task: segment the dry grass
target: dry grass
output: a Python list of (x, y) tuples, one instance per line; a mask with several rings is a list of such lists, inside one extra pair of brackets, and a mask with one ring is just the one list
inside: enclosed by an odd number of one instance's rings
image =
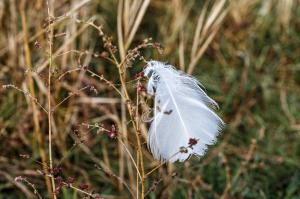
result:
[[(54, 0), (44, 1), (9, 0), (0, 2), (0, 150), (0, 198), (76, 198), (81, 197), (94, 198), (297, 198), (300, 193), (299, 147), (300, 143), (299, 99), (300, 88), (299, 69), (300, 13), (299, 2), (295, 0), (248, 0), (184, 1), (180, 0), (160, 1), (140, 0), (98, 1), (88, 0), (60, 1)], [(193, 158), (185, 163), (165, 164), (154, 160), (148, 150), (146, 140), (148, 124), (144, 120), (147, 116), (152, 99), (143, 92), (144, 79), (137, 74), (142, 71), (145, 61), (152, 59), (167, 61), (190, 74), (196, 75), (206, 87), (207, 92), (220, 103), (220, 113), (228, 125), (217, 144), (211, 147), (202, 159)]]

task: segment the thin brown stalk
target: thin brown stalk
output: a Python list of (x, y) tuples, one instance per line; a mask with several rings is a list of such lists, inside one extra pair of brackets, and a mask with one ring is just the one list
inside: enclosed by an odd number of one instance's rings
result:
[[(79, 9), (90, 2), (92, 0), (83, 0), (79, 3), (69, 11), (63, 15), (64, 16), (58, 18), (53, 24), (54, 26), (58, 24), (63, 20), (71, 16), (79, 10), (77, 9)], [(34, 41), (42, 35), (47, 31), (46, 29), (42, 29), (29, 38), (29, 42), (33, 42)], [(10, 49), (7, 46), (1, 49), (0, 50), (0, 55), (1, 55), (8, 51)], [(22, 42), (23, 38), (24, 40), (23, 35), (20, 35), (17, 39), (16, 43), (18, 43)]]
[(13, 88), (22, 93), (27, 97), (29, 97), (31, 101), (32, 102), (39, 106), (45, 113), (49, 113), (48, 112), (39, 102), (36, 97), (34, 97), (31, 93), (16, 86), (11, 84), (6, 84), (8, 85), (2, 85), (2, 88)]
[(131, 154), (130, 152), (123, 141), (120, 139), (119, 138), (120, 143), (121, 143), (125, 150), (128, 154), (137, 171), (139, 179), (142, 181), (142, 178), (137, 165), (135, 161), (134, 160), (134, 159)]
[[(74, 186), (75, 185), (69, 184), (71, 183), (62, 182), (63, 185), (72, 189), (79, 192), (84, 194), (92, 198), (96, 198), (96, 195), (92, 193), (90, 193), (79, 188)], [(46, 175), (52, 179), (54, 179), (54, 176), (53, 176), (49, 174)]]
[[(49, 53), (48, 51), (49, 55), (48, 78), (48, 91), (47, 95), (48, 107), (48, 134), (49, 144), (48, 148), (49, 152), (49, 165), (50, 171), (53, 171), (53, 167), (52, 150), (52, 116), (51, 97), (51, 84), (53, 57), (52, 58), (53, 39), (53, 27), (51, 23), (50, 22), (51, 14), (52, 12), (53, 14), (52, 6), (54, 5), (51, 5), (51, 11), (50, 13), (50, 9), (49, 0), (47, 0), (47, 7), (49, 24), (48, 25), (49, 33), (48, 31)], [(51, 178), (52, 190), (52, 195), (53, 199), (56, 199), (55, 188), (56, 190), (55, 185), (54, 177)]]
[[(295, 0), (278, 0), (277, 5), (277, 9), (278, 15), (277, 15), (279, 23), (284, 27), (288, 27), (289, 26), (292, 15), (293, 14), (292, 11), (293, 6), (297, 3)], [(285, 14), (282, 14), (283, 13)]]
[(138, 28), (145, 13), (150, 3), (150, 0), (144, 0), (139, 11), (139, 13), (138, 13), (133, 26), (131, 30), (127, 40), (125, 44), (125, 49), (129, 49), (128, 48), (130, 45)]
[[(124, 19), (125, 37), (127, 40), (130, 32), (130, 31), (132, 28), (135, 21), (135, 19), (138, 13), (138, 11), (141, 5), (142, 1), (140, 0), (135, 0), (131, 1), (126, 1), (128, 2), (125, 8), (125, 12), (128, 12), (128, 17), (127, 19)], [(128, 8), (128, 11), (127, 10)]]
[(136, 139), (137, 143), (137, 156), (139, 156), (138, 166), (139, 164), (140, 166), (139, 171), (141, 175), (142, 180), (141, 183), (141, 198), (144, 198), (144, 190), (145, 192), (144, 185), (144, 164), (143, 160), (142, 147), (140, 137), (140, 132), (138, 124), (137, 125), (138, 121), (136, 119), (135, 113), (133, 112), (133, 108), (131, 104), (132, 100), (131, 100), (127, 90), (126, 83), (125, 75), (122, 74), (125, 72), (125, 65), (123, 64), (124, 65), (119, 64), (119, 63), (114, 55), (110, 49), (110, 53), (114, 60), (118, 68), (120, 81), (121, 81), (122, 91), (124, 92), (124, 96), (129, 114), (132, 121), (135, 132)]
[[(125, 57), (125, 51), (123, 30), (122, 23), (122, 17), (124, 17), (123, 12), (122, 13), (124, 6), (124, 1), (122, 0), (120, 2), (119, 0), (118, 11), (117, 29), (118, 35), (118, 43), (121, 60)], [(128, 132), (126, 124), (126, 109), (124, 97), (123, 98), (122, 96), (121, 107), (121, 128), (124, 135), (123, 138), (124, 136), (125, 147), (128, 146)], [(119, 174), (120, 176), (124, 176), (124, 154), (125, 153), (121, 152), (119, 158)], [(128, 162), (128, 156), (126, 156), (127, 161), (128, 171), (132, 171), (132, 166), (130, 162), (129, 160)], [(120, 151), (123, 151), (121, 146), (123, 142), (119, 141), (118, 143)], [(130, 158), (131, 160), (131, 155), (128, 149), (126, 148), (127, 150)], [(122, 184), (119, 183), (119, 188), (122, 189)], [(138, 171), (138, 165), (137, 167), (134, 161), (134, 165), (136, 166), (136, 170)], [(126, 1), (125, 2), (128, 7), (129, 3), (130, 2)], [(123, 88), (121, 92), (123, 97), (124, 94)], [(124, 26), (124, 31), (126, 27), (128, 26)]]
[(103, 75), (98, 75), (92, 71), (88, 69), (86, 71), (91, 74), (91, 75), (96, 77), (103, 81), (111, 87), (122, 97), (123, 95), (119, 89), (113, 84), (102, 76)]
[[(89, 25), (84, 25), (84, 26), (80, 28), (77, 32), (72, 35), (67, 42), (66, 42), (55, 52), (53, 53), (52, 51), (52, 60), (59, 55), (65, 50), (66, 46), (67, 46), (77, 38), (80, 34), (84, 32)], [(40, 66), (37, 69), (37, 73), (39, 73), (45, 69), (49, 64), (50, 59), (45, 60), (42, 64), (41, 62)], [(50, 25), (53, 27), (53, 24)]]
[(120, 71), (120, 73), (121, 83), (124, 91), (127, 103), (127, 108), (129, 112), (130, 118), (132, 119), (136, 137), (137, 143), (137, 150), (139, 158), (138, 166), (139, 164), (140, 166), (140, 171), (142, 179), (141, 184), (141, 198), (143, 199), (144, 197), (144, 190), (145, 192), (144, 185), (144, 164), (143, 160), (142, 147), (140, 138), (140, 134), (139, 123), (136, 119), (135, 114), (133, 111), (133, 108), (131, 104), (130, 105), (131, 100), (127, 91), (126, 86), (125, 80), (122, 76)]
[(228, 192), (230, 191), (231, 187), (231, 185), (235, 183), (243, 172), (244, 172), (248, 165), (251, 160), (255, 154), (257, 145), (257, 141), (256, 139), (252, 139), (249, 148), (248, 152), (245, 157), (244, 161), (242, 161), (240, 166), (234, 176), (229, 179), (231, 180), (227, 182), (227, 186), (225, 188), (221, 197), (219, 198), (223, 199), (228, 198)]
[[(126, 83), (126, 66), (124, 66), (127, 56), (125, 55), (126, 51), (129, 47), (140, 24), (143, 17), (150, 2), (150, 0), (143, 1), (134, 1), (130, 3), (127, 1), (120, 0), (118, 7), (118, 22), (117, 26), (118, 34), (118, 43), (120, 54), (121, 61), (119, 65), (112, 52), (111, 54), (117, 64), (120, 76), (121, 82), (122, 88), (121, 86), (121, 91), (123, 95), (121, 105), (122, 129), (125, 133), (125, 144), (128, 145), (127, 136), (126, 117), (126, 113), (125, 108), (127, 103), (127, 108), (130, 113), (130, 117), (133, 122), (136, 133), (136, 137), (138, 144), (138, 163), (137, 161), (138, 166), (142, 171), (136, 171), (142, 173), (142, 178), (141, 182), (142, 186), (141, 196), (144, 197), (144, 188), (143, 177), (144, 169), (143, 160), (139, 135), (140, 133), (138, 121), (135, 121), (134, 114), (131, 109), (133, 107), (127, 102), (131, 101), (127, 92)], [(139, 184), (137, 180), (137, 194), (139, 191)], [(129, 169), (132, 165), (128, 165)], [(130, 161), (127, 162), (130, 164)]]
[(181, 70), (184, 71), (185, 69), (185, 56), (184, 52), (185, 48), (184, 39), (184, 32), (182, 31), (181, 30), (180, 35), (179, 51), (179, 63), (180, 63), (179, 65)]
[(102, 170), (107, 174), (112, 177), (113, 177), (122, 183), (127, 189), (131, 195), (134, 199), (136, 198), (132, 190), (129, 186), (123, 179), (116, 175), (110, 170), (104, 169), (106, 168), (100, 169), (102, 168), (97, 165), (95, 165), (96, 168), (100, 170)]
[[(124, 59), (125, 55), (125, 50), (123, 34), (122, 23), (122, 15), (123, 17), (122, 13), (123, 13), (122, 11), (124, 7), (124, 0), (120, 0), (118, 6), (118, 14), (117, 18), (118, 16), (117, 24), (118, 40), (118, 44), (120, 52), (120, 56), (122, 60)], [(126, 1), (126, 6), (128, 3), (128, 1)], [(127, 27), (126, 25), (125, 27)]]
[(194, 36), (193, 44), (192, 46), (191, 57), (195, 56), (196, 54), (197, 49), (199, 44), (200, 35), (202, 28), (203, 30), (203, 25), (205, 17), (207, 10), (207, 5), (208, 5), (207, 3), (201, 11), (201, 14), (199, 15), (197, 24)]
[(14, 185), (15, 186), (22, 192), (23, 192), (26, 197), (29, 198), (34, 198), (34, 194), (21, 182), (14, 180), (14, 177), (12, 176), (8, 173), (1, 170), (0, 171), (0, 176), (2, 176), (7, 179), (7, 181)]
[[(78, 94), (74, 92), (70, 94), (61, 101), (55, 105), (52, 109), (52, 113), (54, 111), (62, 104), (70, 98)], [(82, 91), (88, 89), (86, 88), (90, 88), (90, 86), (86, 86), (82, 88), (77, 91)]]
[(190, 75), (193, 72), (197, 63), (213, 40), (216, 34), (220, 28), (223, 21), (228, 12), (228, 8), (226, 8), (225, 3), (226, 5), (226, 0), (221, 0), (215, 3), (214, 3), (210, 11), (208, 11), (208, 3), (204, 5), (204, 7), (201, 12), (198, 18), (198, 20), (196, 28), (194, 35), (193, 41), (190, 58), (190, 62), (187, 71)]
[(87, 192), (72, 185), (70, 185), (64, 182), (65, 185), (68, 186), (73, 189), (79, 192), (91, 197), (92, 198), (96, 198), (96, 196), (94, 194)]
[[(47, 172), (47, 161), (44, 143), (42, 136), (42, 135), (39, 122), (39, 116), (38, 110), (36, 106), (36, 103), (45, 111), (47, 112), (44, 108), (37, 100), (35, 94), (34, 88), (34, 84), (31, 72), (32, 67), (31, 54), (28, 42), (27, 27), (27, 22), (25, 12), (24, 13), (25, 7), (25, 0), (22, 0), (21, 4), (20, 5), (20, 9), (22, 24), (22, 28), (24, 36), (23, 38), (24, 40), (25, 61), (29, 71), (28, 76), (28, 80), (27, 78), (29, 89), (30, 95), (35, 100), (31, 100), (31, 104), (33, 112), (34, 132), (35, 136), (33, 137), (37, 140), (39, 153), (41, 158), (44, 172)], [(50, 180), (49, 178), (45, 176), (45, 181), (49, 195), (51, 192), (51, 185)]]

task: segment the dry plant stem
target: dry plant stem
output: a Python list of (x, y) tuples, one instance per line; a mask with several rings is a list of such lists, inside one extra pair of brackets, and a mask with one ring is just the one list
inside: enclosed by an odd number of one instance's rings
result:
[[(124, 1), (122, 0), (120, 0), (118, 6), (118, 13), (117, 18), (118, 16), (117, 25), (118, 41), (119, 48), (120, 52), (120, 56), (122, 60), (125, 56), (125, 49), (123, 37), (122, 22), (122, 9), (124, 5)], [(124, 28), (127, 27), (126, 25)]]
[[(70, 94), (60, 102), (59, 103), (55, 105), (56, 106), (52, 108), (52, 113), (54, 111), (62, 104), (70, 98), (75, 95), (77, 95), (77, 93), (72, 93)], [(90, 88), (90, 86), (86, 86), (78, 90), (79, 92), (84, 90), (88, 88)]]
[[(34, 84), (31, 72), (30, 70), (32, 69), (31, 55), (28, 43), (27, 26), (26, 16), (24, 11), (25, 9), (25, 0), (22, 0), (22, 1), (20, 5), (20, 9), (22, 24), (22, 28), (24, 36), (24, 44), (25, 58), (25, 62), (29, 70), (28, 79), (29, 92), (34, 99), (36, 99), (34, 88)], [(38, 110), (35, 103), (35, 100), (31, 100), (30, 99), (33, 112), (34, 130), (35, 136), (38, 143), (38, 148), (39, 152), (42, 162), (44, 172), (47, 172), (47, 161), (46, 154), (44, 146), (44, 143), (42, 138), (38, 115)], [(45, 181), (47, 188), (49, 194), (51, 194), (51, 185), (50, 180), (49, 178), (45, 176)], [(37, 102), (40, 106), (39, 102)], [(42, 108), (46, 111), (43, 107)]]
[(123, 95), (119, 89), (114, 86), (114, 84), (113, 84), (102, 76), (98, 75), (92, 71), (88, 69), (86, 71), (92, 75), (93, 76), (95, 76), (101, 80), (102, 80), (110, 86), (117, 92), (118, 92), (118, 93), (122, 98), (123, 96)]
[(213, 40), (215, 36), (218, 32), (221, 26), (223, 21), (227, 14), (229, 9), (225, 8), (226, 2), (226, 0), (221, 0), (214, 4), (211, 10), (211, 11), (208, 12), (208, 4), (205, 4), (200, 15), (199, 16), (196, 28), (194, 35), (193, 43), (191, 51), (190, 59), (190, 63), (187, 69), (188, 74), (192, 74), (193, 70), (194, 70), (197, 63)]
[[(133, 175), (133, 171), (131, 161), (127, 160), (129, 159), (128, 156), (124, 156), (124, 152), (122, 149), (122, 143), (120, 142), (118, 142), (118, 146), (120, 153), (118, 160), (119, 162), (119, 176), (124, 177), (125, 171), (124, 169), (125, 165), (124, 159), (126, 158), (128, 173), (128, 174), (130, 173), (132, 177)], [(121, 121), (120, 125), (119, 125), (122, 131), (123, 137), (126, 144), (125, 145), (125, 146), (129, 146), (128, 143), (128, 130), (126, 124), (126, 107), (124, 102), (124, 98), (121, 98)], [(133, 182), (133, 178), (131, 177), (129, 178), (130, 184), (133, 188), (134, 187)], [(123, 189), (122, 184), (119, 183), (119, 189), (121, 190)], [(128, 151), (130, 155), (131, 155), (129, 149)], [(137, 166), (136, 169), (138, 168)]]
[(145, 177), (147, 177), (152, 173), (158, 169), (166, 163), (167, 162), (163, 162), (161, 163), (152, 169), (152, 170), (145, 174)]
[[(120, 0), (118, 5), (117, 20), (117, 27), (118, 39), (119, 51), (121, 60), (123, 60), (125, 56), (125, 51), (122, 26), (122, 20), (123, 14), (122, 9), (124, 5), (124, 0)], [(126, 106), (124, 100), (126, 98), (122, 97), (121, 108), (121, 125), (122, 131), (124, 135), (124, 140), (126, 145), (128, 146), (128, 132), (126, 124)], [(119, 160), (120, 163), (119, 170), (120, 175), (124, 175), (123, 172), (124, 172), (122, 167), (124, 167), (124, 158), (122, 153), (120, 153)], [(130, 163), (130, 161), (127, 162), (127, 165), (129, 174), (132, 170), (132, 166)], [(130, 178), (130, 183), (132, 187), (134, 187), (133, 180), (134, 179)], [(138, 190), (138, 184), (136, 184), (136, 190)], [(124, 157), (128, 160), (128, 156)], [(124, 29), (127, 29), (126, 26), (124, 26)], [(137, 172), (138, 171), (138, 167), (136, 167)], [(138, 177), (136, 177), (136, 178), (138, 182)], [(128, 3), (129, 2), (126, 2), (126, 6)], [(129, 152), (130, 156), (132, 155)]]
[[(145, 174), (145, 178), (147, 178), (147, 176), (148, 176), (156, 170), (158, 169), (166, 163), (169, 162), (167, 161), (173, 158), (173, 157), (180, 153), (182, 153), (180, 150), (179, 151), (175, 153), (167, 160), (165, 160), (155, 167), (150, 171), (149, 172)], [(186, 148), (187, 149), (192, 147), (190, 146), (188, 146), (184, 148)]]
[[(79, 9), (82, 7), (86, 4), (90, 2), (92, 0), (82, 0), (81, 2), (77, 4), (77, 5), (62, 16), (57, 18), (58, 19), (54, 21), (54, 25), (56, 25), (63, 21), (65, 19), (71, 16)], [(42, 29), (29, 38), (29, 41), (30, 43), (34, 41), (39, 37), (46, 32), (46, 29)], [(0, 50), (0, 55), (1, 55), (8, 51), (8, 47), (5, 47)], [(22, 36), (17, 38), (17, 43), (20, 43), (22, 40), (23, 39)]]
[(185, 55), (184, 53), (185, 49), (184, 32), (182, 31), (180, 31), (180, 36), (179, 51), (178, 49), (179, 53), (179, 58), (180, 68), (183, 72), (185, 69)]
[[(138, 176), (136, 176), (136, 195), (137, 199), (139, 199), (139, 183)], [(139, 164), (139, 155), (137, 155), (137, 161)]]
[[(121, 60), (126, 60), (126, 53), (125, 40), (126, 34), (128, 31), (128, 14), (129, 3), (128, 1), (120, 0), (118, 4), (117, 24), (118, 42), (120, 56)], [(126, 120), (126, 97), (123, 97), (124, 92), (124, 88), (122, 85), (121, 94), (122, 92), (121, 115), (121, 126), (124, 137), (125, 144), (128, 145), (127, 131)], [(123, 171), (122, 167), (124, 166), (123, 160), (124, 158), (122, 153), (120, 153), (119, 161), (120, 163), (120, 175), (123, 175)], [(137, 175), (136, 178), (136, 184), (137, 198), (139, 197), (138, 193), (139, 189), (138, 181), (139, 179)], [(129, 160), (127, 163), (129, 174), (132, 170), (132, 166)], [(138, 174), (140, 175), (140, 174), (139, 170), (134, 161), (131, 157), (132, 157), (129, 151), (128, 151), (130, 155), (129, 156), (134, 163)], [(134, 186), (133, 181), (130, 177), (130, 182), (132, 186)], [(119, 64), (118, 69), (122, 67), (123, 63)], [(113, 54), (112, 55), (112, 56), (116, 62), (117, 64), (117, 62)], [(121, 76), (125, 79), (125, 77), (126, 76), (120, 75)], [(139, 164), (139, 161), (137, 161), (137, 164)], [(128, 160), (128, 155), (126, 158)]]
[(129, 114), (132, 121), (135, 132), (137, 143), (137, 155), (139, 156), (137, 164), (140, 166), (140, 172), (142, 180), (141, 183), (141, 198), (144, 198), (144, 189), (144, 165), (143, 160), (142, 147), (140, 139), (140, 132), (137, 119), (136, 119), (134, 111), (133, 113), (133, 108), (130, 102), (131, 102), (131, 100), (128, 93), (126, 85), (126, 80), (124, 75), (125, 69), (124, 70), (125, 66), (123, 63), (122, 65), (118, 63), (118, 62), (111, 50), (109, 50), (109, 51), (115, 62), (117, 66), (119, 72), (119, 76), (121, 83), (122, 88), (124, 92), (126, 103)]
[(95, 198), (95, 196), (94, 195), (83, 190), (73, 186), (74, 185), (68, 185), (67, 183), (63, 183), (67, 186), (68, 186), (73, 189), (86, 195), (90, 196), (91, 198)]
[[(22, 93), (26, 96), (30, 98), (32, 101), (32, 102), (36, 104), (47, 114), (48, 112), (38, 101), (36, 97), (32, 96), (32, 94), (27, 91), (23, 90), (20, 88), (12, 84), (9, 84), (1, 86), (4, 88), (13, 88)], [(29, 89), (31, 89), (30, 86)], [(31, 90), (30, 91), (31, 93)]]
[(133, 111), (132, 107), (130, 103), (131, 101), (126, 88), (126, 82), (122, 74), (122, 70), (119, 66), (119, 70), (121, 81), (121, 82), (125, 95), (127, 103), (127, 107), (131, 118), (133, 122), (133, 126), (134, 126), (137, 143), (137, 151), (139, 159), (138, 165), (140, 165), (140, 171), (142, 179), (141, 184), (141, 198), (143, 199), (144, 197), (144, 165), (143, 160), (142, 147), (140, 139), (140, 135), (139, 122), (135, 116), (135, 112), (134, 114)]
[(27, 181), (27, 178), (20, 176), (17, 177), (13, 180), (17, 182), (19, 182), (17, 181), (23, 182), (32, 188), (33, 191), (37, 198), (42, 199), (42, 197), (36, 188), (35, 184), (31, 183), (28, 179)]
[(231, 188), (231, 185), (235, 183), (246, 168), (248, 164), (251, 160), (255, 154), (256, 151), (257, 141), (256, 139), (252, 139), (251, 144), (249, 148), (249, 149), (248, 153), (247, 153), (244, 161), (240, 163), (242, 164), (241, 165), (233, 177), (231, 177), (231, 181), (227, 181), (226, 186), (221, 197), (219, 198), (224, 199), (225, 199), (229, 197), (228, 194)]
[(54, 55), (54, 59), (59, 57), (62, 56), (73, 53), (75, 54), (79, 54), (80, 56), (85, 55), (90, 55), (96, 58), (99, 58), (100, 57), (110, 62), (113, 64), (114, 64), (114, 61), (108, 57), (103, 57), (103, 56), (101, 57), (101, 55), (96, 53), (91, 53), (83, 51), (75, 50), (68, 50), (68, 51), (58, 54), (55, 57)]
[[(145, 174), (145, 179), (147, 177), (152, 173), (161, 167), (166, 163), (167, 163), (167, 160), (166, 160), (162, 162), (158, 165), (152, 169), (152, 170)], [(176, 152), (175, 154), (170, 157), (170, 159), (176, 155), (180, 153), (181, 152)]]
[(107, 174), (112, 177), (113, 177), (119, 181), (119, 182), (125, 186), (133, 198), (136, 199), (136, 198), (131, 188), (130, 187), (123, 179), (116, 175), (112, 172), (109, 170), (103, 169), (105, 168), (101, 169), (96, 163), (95, 167), (100, 170), (102, 170)]
[(6, 172), (0, 170), (0, 177), (1, 175), (6, 179), (12, 184), (22, 191), (28, 199), (29, 198), (34, 198), (34, 196), (30, 190), (22, 183), (18, 181), (15, 180), (13, 176), (12, 176)]
[[(137, 125), (137, 132), (136, 130), (137, 134), (139, 132), (139, 128), (138, 115), (139, 100), (138, 96), (139, 98), (139, 94), (140, 93), (136, 92), (136, 110), (135, 117), (137, 121), (136, 127)], [(137, 156), (137, 162), (139, 165), (139, 158), (140, 160), (139, 156), (143, 154), (141, 154)], [(144, 197), (144, 192), (142, 189), (142, 194), (141, 198), (143, 199)], [(144, 175), (141, 181), (142, 185), (144, 180), (144, 179)], [(138, 192), (138, 188), (137, 189), (137, 199), (139, 195)], [(138, 178), (137, 179), (137, 183), (136, 187), (138, 187)], [(138, 86), (140, 82), (138, 80), (137, 84)], [(137, 138), (139, 141), (139, 137)], [(143, 166), (141, 163), (141, 167)], [(138, 136), (140, 135), (136, 135)]]
[(221, 152), (221, 157), (223, 160), (222, 159), (225, 168), (226, 174), (226, 183), (225, 188), (221, 197), (222, 198), (226, 198), (229, 191), (232, 185), (231, 184), (231, 173), (229, 165), (228, 167), (228, 162), (226, 156), (222, 153)]
[[(52, 59), (53, 59), (59, 54), (61, 54), (62, 50), (63, 52), (65, 48), (73, 41), (82, 33), (84, 32), (84, 30), (89, 26), (87, 25), (86, 25), (82, 27), (75, 33), (69, 38), (68, 37), (68, 41), (64, 43), (61, 47), (56, 50), (56, 52), (52, 53)], [(42, 63), (37, 69), (37, 73), (40, 73), (47, 67), (49, 63), (49, 59), (48, 59)], [(54, 26), (53, 23), (52, 26)]]
[(134, 37), (135, 33), (136, 33), (139, 26), (146, 11), (150, 3), (150, 0), (144, 0), (136, 17), (134, 21), (133, 27), (132, 28), (130, 32), (127, 40), (125, 45), (125, 49), (128, 49)]
[[(84, 194), (92, 198), (96, 198), (94, 194), (87, 192), (81, 189), (76, 187), (71, 184), (69, 184), (65, 182), (63, 182), (64, 185), (75, 190)], [(55, 179), (53, 178), (55, 177), (49, 174), (47, 176), (51, 178), (51, 179)]]
[[(48, 23), (49, 21), (48, 28), (49, 52), (49, 57), (48, 76), (48, 91), (47, 95), (48, 107), (48, 129), (49, 149), (49, 165), (50, 171), (53, 171), (52, 149), (52, 118), (51, 97), (51, 78), (52, 70), (51, 72), (53, 59), (52, 55), (53, 35), (53, 27), (51, 23), (50, 12), (49, 0), (47, 1), (48, 13)], [(56, 199), (55, 189), (55, 183), (53, 175), (51, 179), (52, 189), (52, 197), (55, 199)]]
[(142, 181), (142, 178), (138, 168), (138, 166), (134, 160), (134, 159), (131, 154), (130, 152), (122, 140), (119, 138), (119, 140), (122, 145), (125, 149), (133, 163), (137, 171), (139, 179)]
[(56, 79), (60, 81), (65, 75), (66, 75), (76, 71), (80, 71), (83, 69), (79, 68), (74, 69), (70, 70), (69, 70), (65, 72)]

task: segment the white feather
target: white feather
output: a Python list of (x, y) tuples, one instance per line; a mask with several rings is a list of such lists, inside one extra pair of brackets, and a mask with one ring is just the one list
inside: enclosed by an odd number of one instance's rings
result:
[[(172, 162), (178, 161), (183, 161), (187, 159), (192, 155), (202, 156), (205, 153), (207, 146), (214, 143), (218, 134), (221, 130), (224, 124), (222, 120), (213, 112), (212, 108), (217, 108), (218, 104), (204, 92), (200, 86), (201, 84), (194, 78), (177, 70), (172, 66), (156, 61), (149, 61), (144, 71), (145, 75), (149, 77), (147, 88), (147, 93), (155, 96), (154, 103), (154, 117), (149, 130), (148, 137), (148, 146), (155, 159)], [(198, 141), (196, 145), (189, 147), (189, 140), (192, 138)], [(184, 149), (188, 151), (185, 153), (181, 149)]]

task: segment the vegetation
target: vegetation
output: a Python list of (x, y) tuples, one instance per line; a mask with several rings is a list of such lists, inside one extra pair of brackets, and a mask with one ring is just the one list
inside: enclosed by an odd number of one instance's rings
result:
[[(175, 198), (300, 198), (300, 12), (299, 0), (217, 0), (213, 1), (181, 0), (132, 0), (107, 1), (84, 0), (34, 0), (0, 0), (0, 186), (0, 198)], [(167, 62), (197, 77), (205, 87), (209, 95), (219, 103), (218, 113), (227, 124), (217, 143), (209, 148), (206, 155), (201, 158), (194, 157), (183, 163), (168, 164), (154, 160), (147, 148), (146, 140), (148, 123), (144, 121), (150, 116), (151, 98), (145, 93), (144, 86), (146, 82), (141, 73), (147, 61), (152, 59)]]

